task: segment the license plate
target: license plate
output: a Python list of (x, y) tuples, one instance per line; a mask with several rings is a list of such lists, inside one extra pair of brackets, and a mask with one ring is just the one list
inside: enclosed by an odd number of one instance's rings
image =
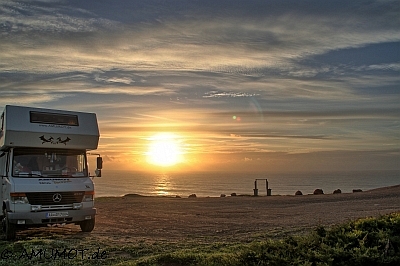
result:
[(60, 217), (66, 217), (68, 216), (68, 212), (54, 212), (50, 213), (47, 213), (46, 216), (47, 218)]

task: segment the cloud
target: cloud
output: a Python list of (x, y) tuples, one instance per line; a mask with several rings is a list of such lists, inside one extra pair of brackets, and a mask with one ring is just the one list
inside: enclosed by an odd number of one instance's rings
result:
[[(243, 12), (245, 16), (239, 19), (229, 14), (229, 9), (215, 18), (193, 17), (172, 19), (168, 13), (162, 23), (123, 25), (115, 16), (102, 18), (92, 11), (67, 6), (62, 2), (43, 7), (43, 2), (37, 5), (25, 3), (20, 7), (8, 1), (10, 19), (4, 17), (2, 24), (22, 25), (23, 29), (14, 29), (18, 33), (30, 35), (29, 42), (13, 43), (16, 49), (7, 46), (10, 53), (2, 58), (8, 61), (7, 68), (31, 71), (63, 72), (69, 70), (90, 72), (100, 67), (104, 70), (109, 70), (115, 67), (123, 68), (127, 70), (169, 69), (199, 71), (207, 70), (258, 75), (264, 71), (290, 71), (295, 77), (315, 75), (315, 70), (310, 69), (307, 74), (302, 70), (292, 70), (297, 67), (293, 60), (299, 60), (310, 56), (344, 48), (365, 46), (367, 44), (400, 40), (400, 35), (397, 29), (386, 24), (374, 22), (364, 14), (356, 12), (349, 17), (330, 12), (319, 5), (320, 11), (303, 16), (304, 9), (291, 9), (275, 14), (268, 12), (264, 17), (247, 17), (250, 7), (246, 7)], [(270, 4), (257, 2), (257, 6), (267, 11)], [(25, 57), (24, 64), (16, 66), (19, 60), (12, 60), (21, 56)], [(7, 40), (9, 36), (5, 35), (1, 44), (6, 45), (10, 44)], [(388, 23), (390, 18), (398, 20), (386, 10)], [(372, 7), (363, 8), (367, 14), (372, 12)], [(132, 17), (139, 11), (132, 9)], [(235, 3), (242, 7), (242, 3)], [(11, 19), (17, 20), (14, 24)], [(59, 31), (64, 34), (55, 34)]]
[(44, 95), (38, 99), (37, 95), (29, 94), (24, 94), (20, 92), (17, 93), (2, 93), (1, 97), (0, 98), (0, 106), (10, 105), (24, 105), (41, 104), (52, 101), (59, 100), (65, 97), (65, 95), (57, 94), (48, 95)]
[(253, 93), (239, 92), (227, 92), (209, 91), (211, 92), (206, 92), (203, 98), (212, 98), (229, 97), (251, 97), (256, 96), (258, 95)]
[(16, 33), (42, 34), (46, 35), (47, 34), (75, 32), (91, 32), (96, 30), (100, 27), (113, 28), (108, 26), (115, 24), (116, 23), (109, 20), (100, 18), (87, 10), (79, 8), (74, 8), (71, 6), (67, 6), (65, 1), (58, 0), (50, 1), (17, 1), (3, 0), (0, 6), (0, 9), (3, 13), (0, 21), (2, 26), (2, 35), (5, 36)]

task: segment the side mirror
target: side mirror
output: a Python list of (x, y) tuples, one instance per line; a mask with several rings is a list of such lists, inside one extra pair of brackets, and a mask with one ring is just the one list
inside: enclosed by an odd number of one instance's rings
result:
[(103, 163), (102, 157), (98, 156), (100, 157), (97, 157), (97, 167), (95, 171), (95, 176), (97, 177), (101, 177), (101, 171)]
[(97, 169), (102, 169), (103, 162), (102, 157), (97, 157)]

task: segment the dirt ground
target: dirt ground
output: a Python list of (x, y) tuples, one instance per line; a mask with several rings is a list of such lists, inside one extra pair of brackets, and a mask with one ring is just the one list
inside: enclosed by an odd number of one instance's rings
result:
[(318, 225), (331, 225), (347, 221), (352, 219), (383, 215), (388, 213), (400, 211), (400, 185), (397, 186), (356, 193), (316, 195), (255, 197), (245, 196), (219, 198), (178, 198), (133, 196), (100, 198), (96, 199), (97, 216), (95, 230), (90, 233), (82, 233), (78, 226), (71, 225), (61, 228), (36, 229), (18, 233), (19, 239), (23, 238), (56, 233), (77, 237), (90, 238), (101, 243), (120, 244), (136, 243), (142, 241), (162, 241), (166, 242), (195, 241), (201, 243), (210, 243), (215, 241), (236, 242), (245, 242), (268, 237), (281, 236), (288, 233), (302, 233)]

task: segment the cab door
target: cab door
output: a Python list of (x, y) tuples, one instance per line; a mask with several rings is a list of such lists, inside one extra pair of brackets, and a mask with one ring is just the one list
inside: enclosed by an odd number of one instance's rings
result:
[(1, 152), (0, 153), (0, 169), (1, 183), (1, 187), (0, 194), (1, 202), (7, 202), (7, 200), (9, 200), (7, 195), (9, 195), (11, 184), (8, 173), (8, 166), (9, 152), (5, 151)]

